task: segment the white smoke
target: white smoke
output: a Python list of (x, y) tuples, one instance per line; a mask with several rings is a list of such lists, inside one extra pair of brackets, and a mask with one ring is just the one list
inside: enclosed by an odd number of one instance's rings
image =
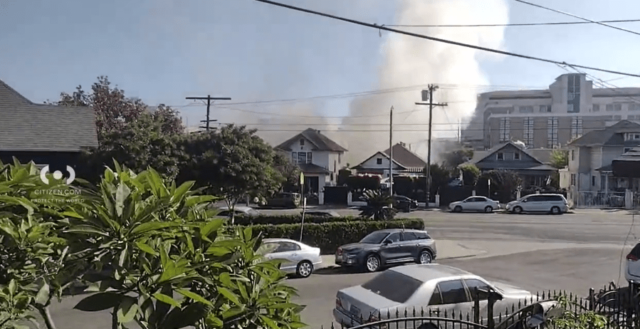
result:
[[(465, 122), (474, 112), (476, 99), (479, 89), (473, 86), (488, 85), (488, 80), (480, 68), (479, 59), (496, 58), (500, 55), (491, 55), (471, 49), (392, 33), (387, 37), (382, 49), (384, 59), (379, 71), (377, 88), (382, 89), (414, 85), (440, 84), (440, 89), (434, 93), (434, 102), (450, 102), (446, 108), (433, 108), (433, 137), (456, 137), (458, 120)], [(394, 144), (401, 141), (411, 145), (413, 151), (426, 158), (428, 130), (428, 106), (415, 106), (414, 102), (421, 101), (420, 90), (415, 91), (380, 95), (354, 100), (350, 108), (350, 118), (344, 119), (343, 124), (358, 124), (345, 129), (361, 130), (366, 129), (378, 130), (374, 132), (354, 132), (348, 142), (348, 159), (354, 163), (361, 161), (376, 151), (388, 148), (389, 142), (388, 132), (384, 132), (389, 122), (389, 109), (394, 106)], [(403, 2), (396, 15), (395, 24), (504, 24), (508, 23), (508, 7), (505, 0), (408, 0)], [(403, 28), (414, 32), (439, 38), (492, 48), (501, 48), (505, 29), (501, 27), (481, 28)], [(432, 159), (440, 153), (433, 144)], [(400, 132), (404, 129), (422, 131)], [(455, 125), (444, 125), (451, 122)], [(367, 127), (361, 124), (371, 124)]]

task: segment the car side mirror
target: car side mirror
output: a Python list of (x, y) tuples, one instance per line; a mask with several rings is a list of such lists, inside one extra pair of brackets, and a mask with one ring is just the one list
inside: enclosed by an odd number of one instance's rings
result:
[(465, 203), (468, 201), (464, 200), (461, 202)]
[(524, 202), (526, 203), (528, 201), (526, 199), (521, 201)]
[(390, 240), (384, 240), (383, 243), (384, 245), (388, 245), (392, 243), (392, 241)]

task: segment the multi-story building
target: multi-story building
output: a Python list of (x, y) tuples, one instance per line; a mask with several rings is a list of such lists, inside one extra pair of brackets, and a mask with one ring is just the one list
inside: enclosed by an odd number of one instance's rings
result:
[(569, 142), (590, 131), (606, 128), (622, 120), (640, 120), (640, 88), (594, 88), (592, 81), (587, 80), (585, 74), (565, 74), (560, 76), (545, 90), (519, 90), (487, 92), (479, 95), (476, 110), (469, 126), (462, 130), (462, 142), (477, 149), (488, 149), (502, 143), (518, 140), (524, 142), (528, 148), (550, 148), (563, 147)]

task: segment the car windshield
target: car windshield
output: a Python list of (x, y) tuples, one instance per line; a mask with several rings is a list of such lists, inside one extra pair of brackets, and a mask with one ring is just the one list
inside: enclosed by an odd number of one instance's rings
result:
[(360, 242), (360, 243), (367, 244), (378, 244), (382, 243), (383, 239), (389, 234), (386, 232), (374, 232), (364, 237)]
[(368, 290), (389, 300), (399, 303), (405, 303), (421, 286), (423, 282), (409, 276), (393, 271), (385, 271), (364, 284), (362, 286), (363, 288)]

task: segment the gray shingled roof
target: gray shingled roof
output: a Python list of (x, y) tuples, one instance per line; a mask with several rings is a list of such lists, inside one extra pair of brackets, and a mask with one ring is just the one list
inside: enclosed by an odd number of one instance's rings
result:
[(97, 147), (98, 145), (94, 111), (87, 107), (69, 107), (35, 104), (27, 99), (5, 83), (0, 80), (0, 151), (46, 151), (75, 152), (88, 147)]
[[(523, 148), (512, 142), (502, 143), (497, 145), (490, 149), (485, 151), (474, 151), (474, 155), (472, 159), (466, 163), (477, 164), (486, 158), (494, 154), (508, 145), (510, 145), (516, 148), (521, 150), (521, 151), (540, 163), (545, 164), (546, 163), (536, 156), (535, 152), (530, 152), (535, 150), (533, 149), (527, 149)], [(538, 152), (541, 153), (543, 152)]]
[(569, 146), (600, 146), (604, 145), (609, 146), (620, 146), (624, 145), (624, 140), (622, 133), (631, 131), (632, 129), (640, 130), (640, 124), (627, 120), (623, 120), (605, 129), (590, 131), (579, 138), (569, 143)]
[[(424, 169), (427, 165), (426, 161), (423, 160), (417, 155), (405, 147), (403, 143), (398, 143), (393, 146), (393, 160), (398, 163), (402, 166), (406, 168), (419, 168)], [(388, 156), (390, 155), (390, 147), (383, 152), (383, 153)]]
[(298, 134), (277, 146), (276, 149), (291, 151), (291, 145), (300, 139), (303, 138), (309, 141), (314, 146), (314, 150), (320, 151), (341, 152), (346, 152), (346, 149), (324, 135), (318, 130), (309, 128), (304, 131)]

